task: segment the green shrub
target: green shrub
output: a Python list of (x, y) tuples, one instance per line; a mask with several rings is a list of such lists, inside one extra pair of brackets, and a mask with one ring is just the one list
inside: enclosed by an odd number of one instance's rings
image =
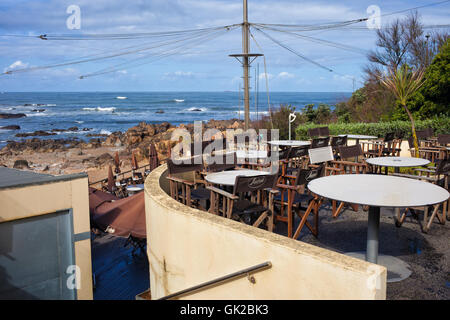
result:
[[(330, 135), (347, 134), (356, 134), (377, 136), (381, 138), (385, 136), (386, 133), (390, 132), (403, 133), (406, 140), (411, 134), (411, 123), (408, 121), (391, 121), (389, 122), (367, 123), (337, 123), (329, 124)], [(433, 128), (435, 134), (450, 134), (450, 117), (434, 117), (436, 118), (425, 120), (419, 120), (415, 122), (416, 126), (416, 130), (422, 130), (428, 128)], [(295, 131), (297, 139), (307, 139), (308, 137), (307, 131), (311, 128), (322, 127), (324, 124), (314, 124), (309, 123), (305, 124), (302, 124), (297, 127)]]

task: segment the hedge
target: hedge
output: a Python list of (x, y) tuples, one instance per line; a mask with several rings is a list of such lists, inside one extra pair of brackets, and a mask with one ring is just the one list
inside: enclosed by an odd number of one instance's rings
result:
[[(386, 133), (390, 132), (403, 133), (405, 139), (411, 136), (411, 123), (408, 121), (389, 121), (391, 122), (368, 123), (334, 123), (326, 125), (327, 124), (315, 124), (309, 123), (298, 126), (295, 131), (297, 139), (307, 139), (308, 137), (307, 131), (312, 128), (328, 126), (331, 135), (346, 134), (353, 134), (370, 135), (380, 137), (384, 137)], [(416, 130), (422, 130), (428, 128), (433, 128), (436, 135), (437, 134), (450, 134), (450, 117), (443, 117), (439, 118), (435, 118), (426, 120), (415, 120)]]

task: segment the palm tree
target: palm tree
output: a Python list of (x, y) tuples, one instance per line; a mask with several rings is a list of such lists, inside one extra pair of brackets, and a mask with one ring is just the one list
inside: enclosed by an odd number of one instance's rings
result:
[(416, 157), (419, 157), (419, 149), (414, 120), (413, 116), (406, 105), (410, 97), (421, 87), (424, 82), (424, 69), (419, 69), (415, 71), (411, 71), (409, 67), (405, 64), (403, 66), (397, 69), (389, 69), (389, 74), (384, 77), (380, 77), (380, 82), (393, 93), (397, 100), (402, 106), (408, 115), (411, 122), (412, 132)]

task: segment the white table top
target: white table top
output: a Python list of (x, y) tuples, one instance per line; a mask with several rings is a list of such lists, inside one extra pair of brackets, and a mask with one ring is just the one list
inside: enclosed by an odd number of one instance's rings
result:
[(235, 169), (237, 170), (232, 170), (213, 173), (207, 174), (205, 178), (207, 182), (214, 184), (223, 185), (234, 186), (236, 177), (239, 176), (248, 176), (267, 175), (271, 173), (269, 172), (259, 170), (241, 169)]
[(425, 159), (420, 158), (408, 157), (375, 157), (377, 158), (372, 158), (366, 159), (366, 162), (373, 165), (391, 167), (410, 167), (421, 166), (426, 165), (430, 163), (430, 161)]
[(144, 189), (144, 184), (138, 184), (134, 185), (129, 185), (126, 187), (127, 191), (134, 192), (139, 191)]
[(413, 207), (418, 207), (440, 203), (446, 201), (449, 197), (448, 191), (443, 188), (428, 182), (421, 181), (408, 178), (382, 175), (366, 174), (343, 174), (323, 177), (313, 180), (308, 185), (308, 189), (312, 192), (318, 195), (329, 199), (358, 204), (380, 207), (396, 207), (400, 208)]
[(237, 150), (236, 152), (237, 158), (267, 158), (267, 151), (261, 150), (246, 150), (248, 151), (242, 150)]
[(308, 141), (292, 140), (274, 140), (272, 141), (268, 141), (269, 144), (283, 146), (289, 146), (293, 147), (309, 145), (312, 143)]
[(342, 134), (338, 136), (347, 136), (348, 139), (377, 139), (378, 137), (376, 136), (362, 135)]

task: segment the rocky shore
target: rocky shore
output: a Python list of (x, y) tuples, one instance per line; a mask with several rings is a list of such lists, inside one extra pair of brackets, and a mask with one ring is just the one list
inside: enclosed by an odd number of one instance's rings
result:
[[(192, 134), (194, 130), (194, 124), (181, 125), (177, 127), (167, 122), (156, 124), (142, 122), (124, 132), (117, 131), (110, 134), (86, 134), (90, 138), (87, 142), (76, 137), (68, 139), (40, 138), (38, 136), (53, 136), (59, 131), (89, 131), (89, 128), (81, 128), (74, 127), (66, 129), (40, 130), (30, 133), (18, 133), (15, 137), (27, 138), (16, 141), (8, 141), (7, 145), (0, 150), (0, 165), (39, 172), (59, 175), (80, 172), (87, 172), (91, 181), (97, 180), (107, 177), (106, 172), (108, 165), (113, 163), (113, 154), (118, 151), (124, 171), (131, 166), (130, 160), (132, 151), (136, 156), (139, 163), (148, 163), (149, 146), (152, 142), (156, 147), (160, 160), (167, 158), (172, 142), (170, 141), (173, 131), (178, 128), (185, 128)], [(234, 129), (243, 128), (243, 122), (236, 119), (229, 120), (211, 120), (203, 124), (203, 131), (212, 128), (224, 132), (228, 129)]]

